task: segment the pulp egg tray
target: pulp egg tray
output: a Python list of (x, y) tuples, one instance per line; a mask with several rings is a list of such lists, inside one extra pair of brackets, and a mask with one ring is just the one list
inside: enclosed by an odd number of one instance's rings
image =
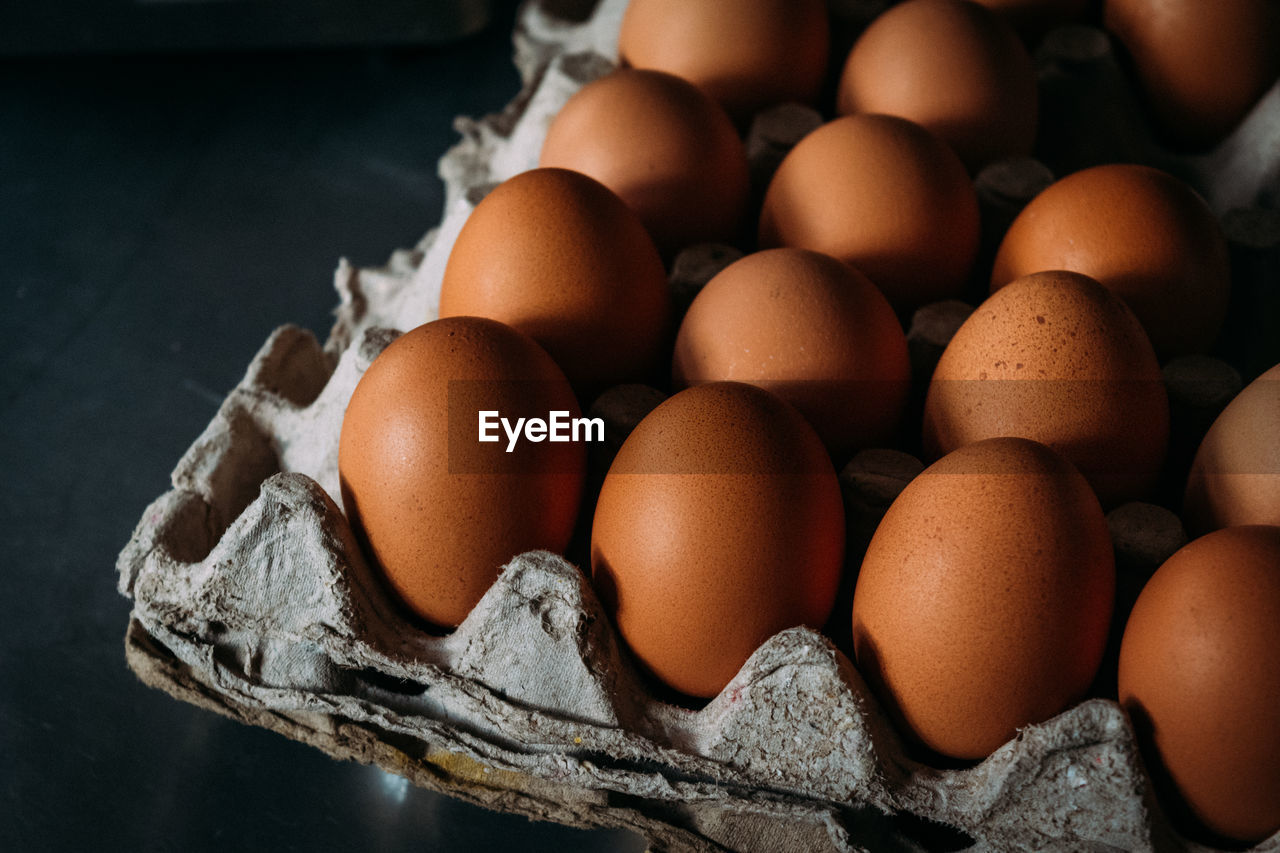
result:
[[(503, 114), (456, 122), (464, 138), (439, 164), (448, 191), (444, 219), (415, 249), (396, 252), (383, 269), (337, 268), (338, 320), (323, 347), (308, 331), (284, 326), (271, 335), (205, 431), (177, 464), (170, 490), (148, 507), (118, 562), (120, 591), (134, 602), (125, 642), (129, 664), (143, 681), (194, 704), (319, 747), (334, 757), (375, 764), (416, 784), (485, 806), (577, 826), (622, 828), (641, 833), (655, 850), (834, 851), (977, 847), (984, 849), (1204, 849), (1172, 831), (1156, 802), (1126, 717), (1113, 701), (1090, 699), (1041, 725), (1029, 726), (976, 767), (938, 770), (912, 760), (851, 662), (822, 635), (804, 627), (781, 632), (759, 648), (720, 695), (697, 711), (655, 697), (631, 665), (581, 569), (555, 555), (536, 551), (515, 557), (461, 626), (447, 636), (431, 635), (406, 621), (362, 556), (338, 503), (336, 458), (344, 407), (364, 369), (397, 335), (435, 315), (443, 267), (466, 215), (493, 184), (535, 165), (547, 122), (578, 87), (613, 68), (623, 0), (603, 0), (589, 18), (571, 22), (534, 3), (520, 13), (514, 43), (524, 88)], [(1274, 89), (1239, 131), (1210, 156), (1181, 160), (1218, 211), (1276, 200), (1277, 156), (1241, 158), (1260, 139), (1280, 140), (1280, 94)], [(749, 142), (757, 177), (764, 181), (788, 146), (820, 120), (812, 111), (790, 105), (758, 118)], [(1041, 66), (1042, 85), (1071, 77), (1072, 62), (1096, 73), (1099, 33), (1077, 28)], [(869, 16), (878, 4), (842, 3), (843, 14)], [(1252, 849), (1280, 852), (1280, 835)]]

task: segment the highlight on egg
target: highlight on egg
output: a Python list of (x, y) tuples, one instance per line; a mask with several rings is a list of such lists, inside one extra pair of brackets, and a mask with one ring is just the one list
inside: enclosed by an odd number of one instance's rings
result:
[(1107, 507), (1146, 496), (1156, 483), (1168, 447), (1170, 424), (1168, 397), (1157, 358), (1139, 321), (1120, 298), (1089, 277), (1073, 272), (1051, 271), (1025, 275), (994, 293), (969, 316), (946, 347), (930, 381), (924, 409), (923, 442), (926, 454), (934, 458), (976, 440), (1004, 435), (1027, 437), (1049, 445), (1077, 466)]
[(716, 382), (689, 388), (669, 398), (646, 416), (624, 442), (603, 483), (593, 518), (590, 561), (593, 583), (623, 642), (641, 669), (669, 688), (691, 697), (708, 698), (720, 693), (760, 644), (781, 630), (802, 625), (819, 630), (831, 612), (842, 569), (845, 527), (842, 499), (834, 469), (819, 438), (796, 409), (762, 388), (736, 382)]
[(1249, 525), (1224, 528), (1189, 542), (1165, 562), (1144, 587), (1126, 623), (1120, 652), (1118, 682), (1119, 700), (1128, 713), (1167, 813), (1189, 834), (1213, 844), (1253, 844), (1280, 831), (1280, 644), (1276, 640), (1280, 617), (1280, 526)]
[(1280, 5), (1271, 0), (1231, 0), (1227, 2), (1205, 2), (1201, 0), (1104, 0), (1103, 24), (1124, 48), (1151, 113), (1167, 137), (1173, 141), (1196, 149), (1214, 144), (1232, 131), (1280, 75)]
[(1161, 361), (1180, 355), (1208, 352), (1225, 321), (1230, 292), (1228, 247), (1218, 221), (1201, 197), (1188, 185), (1168, 173), (1144, 165), (1112, 164), (1089, 168), (1061, 178), (1036, 196), (1020, 213), (1009, 228), (997, 252), (989, 284), (993, 293), (1018, 277), (1045, 270), (1067, 270), (1088, 275), (1124, 299), (1144, 327)]
[(1071, 463), (1043, 444), (1022, 438), (992, 438), (966, 445), (931, 465), (907, 486), (889, 508), (872, 539), (857, 579), (852, 610), (854, 651), (858, 669), (908, 742), (951, 759), (980, 760), (1015, 736), (1019, 728), (1046, 721), (1080, 700), (1096, 675), (1108, 635), (1115, 589), (1114, 556), (1103, 512), (1091, 488)]
[(1204, 436), (1193, 461), (1186, 485), (1183, 514), (1189, 530), (1195, 533), (1204, 533), (1223, 527), (1250, 524), (1280, 525), (1280, 365), (1275, 365), (1249, 384), (1227, 405)]
[(491, 319), (458, 316), (427, 323), (400, 336), (372, 362), (355, 388), (344, 415), (339, 442), (338, 465), (343, 507), (361, 546), (390, 589), (418, 617), (439, 628), (454, 628), (466, 617), (508, 561), (522, 552), (541, 549), (563, 554), (575, 525), (585, 474), (585, 445), (580, 442), (524, 442), (508, 451), (502, 442), (479, 442), (479, 413), (493, 410), (509, 417), (542, 417), (558, 410), (576, 418), (580, 412), (571, 387), (551, 357), (532, 338)]
[(688, 245), (703, 242), (737, 243), (748, 205), (749, 169), (745, 150), (728, 115), (715, 101), (688, 81), (662, 71), (621, 69), (583, 86), (559, 111), (548, 128), (538, 165), (576, 170), (597, 179), (620, 197), (638, 216), (665, 257)]
[(627, 66), (669, 72), (693, 83), (722, 105), (736, 122), (743, 123), (759, 110), (784, 102), (816, 103), (827, 67), (829, 34), (826, 4), (821, 0), (738, 0), (729, 4), (723, 0), (629, 0), (621, 22), (618, 40), (619, 59)]
[(784, 158), (768, 187), (761, 209), (758, 232), (760, 248), (801, 247), (833, 256), (860, 270), (883, 292), (896, 311), (905, 312), (930, 302), (961, 294), (978, 251), (979, 217), (976, 195), (963, 163), (949, 146), (931, 132), (906, 119), (885, 115), (861, 114), (837, 118), (806, 135)]
[(907, 118), (930, 130), (952, 147), (972, 173), (997, 160), (1030, 155), (1035, 140), (1038, 103), (1036, 76), (1031, 58), (1015, 31), (999, 16), (970, 0), (906, 0), (881, 13), (858, 38), (847, 58), (840, 79), (836, 103), (838, 114), (881, 113)]
[(773, 392), (802, 411), (837, 460), (845, 460), (855, 449), (890, 440), (903, 412), (909, 387), (910, 371), (905, 335), (887, 300), (863, 274), (836, 259), (808, 250), (783, 248), (750, 254), (727, 267), (710, 280), (692, 303), (677, 334), (672, 367), (673, 385), (677, 388), (723, 380), (750, 382)]
[[(739, 242), (751, 187), (739, 127), (753, 111), (782, 100), (814, 101), (827, 59), (827, 21), (819, 3), (752, 2), (744, 5), (633, 0), (618, 39), (623, 68), (581, 88), (551, 122), (537, 168), (504, 182), (477, 206), (458, 238), (443, 277), (440, 320), (406, 334), (369, 368), (346, 412), (339, 459), (343, 499), (361, 543), (394, 592), (422, 619), (443, 628), (463, 620), (506, 560), (527, 549), (565, 550), (575, 522), (585, 468), (581, 447), (517, 444), (459, 450), (456, 406), (538, 416), (558, 408), (577, 417), (577, 394), (662, 375), (668, 363), (675, 393), (643, 417), (613, 458), (591, 515), (590, 578), (630, 657), (660, 687), (697, 700), (717, 696), (767, 638), (791, 626), (821, 627), (830, 618), (843, 570), (846, 516), (831, 458), (892, 441), (907, 402), (910, 368), (899, 313), (961, 293), (974, 271), (980, 216), (969, 173), (992, 161), (1031, 152), (1037, 112), (1034, 66), (1004, 14), (1029, 38), (1082, 12), (1083, 2), (912, 0), (892, 5), (862, 33), (839, 76), (838, 117), (802, 139), (778, 166), (758, 212), (758, 251), (720, 271), (693, 300), (671, 348), (665, 258), (698, 241)], [(1221, 326), (1229, 291), (1225, 241), (1210, 210), (1186, 184), (1154, 168), (1120, 163), (1067, 175), (1030, 202), (1008, 230), (990, 275), (991, 294), (952, 338), (934, 372), (923, 407), (923, 450), (938, 460), (901, 491), (870, 539), (847, 610), (856, 666), (918, 758), (974, 762), (1083, 699), (1102, 661), (1115, 598), (1115, 562), (1102, 507), (1147, 495), (1164, 463), (1170, 413), (1157, 358), (1208, 349)], [(1237, 840), (1259, 839), (1280, 826), (1268, 809), (1280, 747), (1249, 729), (1275, 730), (1272, 673), (1254, 624), (1272, 624), (1271, 576), (1280, 573), (1280, 528), (1229, 528), (1191, 544), (1159, 571), (1126, 630), (1119, 691), (1167, 797), (1194, 810), (1200, 827)], [(1206, 436), (1187, 488), (1187, 513), (1207, 526), (1233, 525), (1273, 500), (1223, 491), (1222, 459), (1257, 458), (1271, 399), (1250, 385)], [(1172, 656), (1212, 658), (1215, 642), (1239, 660), (1263, 659), (1262, 693), (1223, 689), (1229, 667), (1170, 673)], [(1214, 599), (1180, 567), (1194, 562), (1227, 576), (1214, 635), (1188, 629), (1187, 599)], [(1216, 743), (1229, 742), (1224, 764), (1209, 760), (1179, 716), (1217, 718)], [(1225, 629), (1247, 588), (1262, 590), (1241, 623)]]
[(456, 239), (442, 277), (439, 317), (476, 316), (497, 320), (529, 335), (547, 350), (579, 392), (587, 397), (617, 383), (649, 380), (665, 371), (669, 337), (669, 299), (665, 270), (654, 244), (636, 214), (608, 188), (586, 175), (566, 169), (542, 168), (523, 172), (498, 185), (472, 211)]

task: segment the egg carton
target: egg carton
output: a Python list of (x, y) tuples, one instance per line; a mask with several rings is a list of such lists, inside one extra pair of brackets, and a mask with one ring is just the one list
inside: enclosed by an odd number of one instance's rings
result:
[[(584, 21), (558, 17), (549, 3), (525, 5), (514, 38), (523, 89), (505, 112), (479, 120), (456, 120), (464, 139), (439, 164), (448, 192), (443, 220), (416, 248), (396, 252), (382, 269), (357, 269), (341, 261), (334, 280), (340, 299), (335, 326), (323, 346), (310, 332), (289, 325), (275, 331), (172, 474), (172, 488), (148, 507), (118, 561), (119, 590), (134, 602), (125, 639), (128, 663), (143, 681), (191, 703), (318, 747), (334, 757), (371, 763), (425, 787), (485, 806), (576, 826), (624, 828), (644, 835), (653, 849), (703, 851), (989, 849), (1209, 850), (1177, 835), (1156, 802), (1126, 716), (1111, 700), (1091, 699), (1042, 724), (1028, 726), (978, 766), (937, 769), (914, 760), (848, 658), (821, 634), (803, 627), (785, 631), (764, 642), (720, 695), (696, 710), (660, 698), (630, 663), (582, 570), (559, 556), (537, 551), (515, 557), (461, 626), (441, 637), (408, 622), (362, 555), (337, 501), (337, 449), (344, 408), (363, 371), (399, 333), (435, 316), (443, 268), (458, 230), (489, 187), (534, 165), (549, 119), (579, 86), (612, 69), (624, 0), (603, 0)], [(920, 466), (896, 464), (892, 452), (872, 452), (843, 476), (856, 544)], [(1112, 518), (1118, 554), (1148, 571), (1182, 541), (1177, 518), (1150, 507)], [(748, 141), (756, 181), (763, 183), (789, 146), (821, 119), (793, 104), (759, 116)], [(1043, 167), (1016, 165), (978, 179), (985, 210), (998, 222), (1043, 184)], [(924, 375), (965, 311), (953, 304), (928, 308), (912, 337), (913, 368)], [(671, 283), (685, 304), (701, 283), (736, 255), (715, 247), (689, 252), (675, 263)], [(1280, 95), (1274, 89), (1241, 131), (1280, 141)], [(1275, 156), (1245, 192), (1229, 180), (1232, 207), (1271, 199)], [(884, 4), (841, 2), (847, 24)], [(1251, 849), (1280, 852), (1280, 834)]]

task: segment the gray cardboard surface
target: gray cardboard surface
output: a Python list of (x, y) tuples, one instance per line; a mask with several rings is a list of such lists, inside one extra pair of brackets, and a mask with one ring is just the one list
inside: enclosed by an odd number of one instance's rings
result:
[[(603, 0), (592, 19), (576, 24), (557, 20), (535, 3), (524, 11), (514, 41), (525, 88), (502, 115), (457, 122), (465, 138), (440, 164), (449, 191), (444, 220), (416, 247), (396, 253), (383, 269), (357, 269), (341, 262), (334, 279), (341, 303), (327, 343), (291, 326), (277, 329), (172, 474), (172, 489), (149, 506), (118, 562), (120, 592), (134, 600), (125, 653), (138, 677), (175, 697), (314, 745), (335, 757), (373, 763), (412, 781), (486, 806), (576, 825), (622, 827), (645, 834), (654, 850), (909, 850), (972, 842), (979, 849), (1204, 849), (1177, 836), (1156, 806), (1126, 716), (1112, 701), (1089, 700), (1041, 725), (1029, 726), (975, 768), (939, 771), (912, 761), (850, 661), (820, 634), (807, 629), (785, 630), (762, 645), (723, 692), (699, 711), (675, 706), (658, 699), (632, 669), (583, 572), (558, 556), (537, 552), (516, 557), (462, 625), (447, 637), (428, 634), (406, 619), (362, 557), (337, 501), (336, 449), (344, 408), (362, 372), (396, 335), (435, 316), (440, 280), (454, 237), (486, 188), (533, 165), (549, 118), (577, 87), (611, 68), (622, 0)], [(1280, 851), (1280, 835), (1252, 849)]]

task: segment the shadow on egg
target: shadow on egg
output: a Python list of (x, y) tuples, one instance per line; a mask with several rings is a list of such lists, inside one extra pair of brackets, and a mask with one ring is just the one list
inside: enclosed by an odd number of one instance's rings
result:
[(942, 770), (971, 768), (985, 761), (953, 758), (934, 751), (920, 741), (907, 723), (903, 713), (885, 682), (877, 643), (866, 631), (855, 628), (853, 642), (856, 655), (853, 659), (857, 671), (864, 679), (884, 712), (891, 720), (901, 748), (909, 759), (929, 767)]
[(451, 634), (455, 629), (430, 622), (414, 612), (394, 589), (365, 532), (358, 502), (346, 478), (340, 475), (339, 480), (341, 500), (341, 506), (361, 555), (371, 569), (367, 574), (369, 580), (376, 585), (376, 591), (398, 619), (410, 627), (432, 636), (441, 637)]
[(1152, 782), (1159, 810), (1176, 830), (1188, 838), (1203, 844), (1223, 850), (1234, 851), (1246, 850), (1254, 845), (1216, 834), (1200, 823), (1182, 798), (1155, 744), (1156, 734), (1155, 724), (1142, 702), (1136, 699), (1131, 699), (1123, 703), (1123, 707), (1129, 718), (1140, 750), (1140, 760)]

